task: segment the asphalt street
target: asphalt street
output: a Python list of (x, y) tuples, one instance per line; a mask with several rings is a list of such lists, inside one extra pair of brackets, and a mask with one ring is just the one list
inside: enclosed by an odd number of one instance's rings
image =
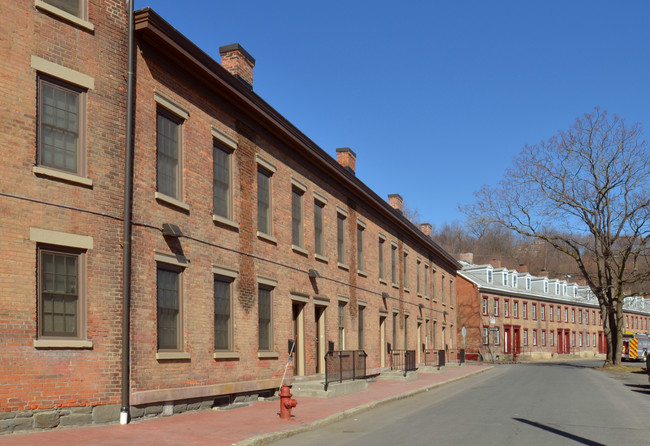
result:
[(273, 443), (279, 445), (393, 445), (398, 444), (423, 445), (521, 445), (539, 446), (580, 444), (587, 445), (650, 445), (650, 385), (644, 373), (612, 373), (595, 370), (603, 361), (566, 362), (501, 365), (481, 375), (375, 409), (355, 416), (343, 421)]

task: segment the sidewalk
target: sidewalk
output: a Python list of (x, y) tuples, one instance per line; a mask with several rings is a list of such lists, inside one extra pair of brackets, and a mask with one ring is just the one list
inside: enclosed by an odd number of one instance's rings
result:
[(133, 445), (231, 445), (236, 444), (250, 446), (263, 444), (329, 423), (381, 404), (399, 399), (485, 371), (493, 367), (482, 365), (467, 365), (463, 367), (448, 367), (443, 372), (435, 374), (418, 373), (418, 380), (407, 382), (382, 380), (370, 383), (367, 390), (329, 399), (301, 397), (297, 399), (298, 405), (291, 413), (295, 416), (289, 421), (279, 420), (279, 401), (255, 402), (252, 406), (229, 410), (209, 410), (147, 420), (125, 425), (116, 424), (0, 436), (0, 446), (79, 444), (98, 446)]

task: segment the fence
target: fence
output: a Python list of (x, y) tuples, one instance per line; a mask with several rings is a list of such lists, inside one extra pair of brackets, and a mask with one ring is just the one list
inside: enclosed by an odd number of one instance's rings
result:
[(341, 382), (345, 380), (365, 379), (366, 375), (366, 360), (367, 354), (362, 350), (352, 350), (350, 351), (329, 351), (325, 356), (325, 380), (324, 389), (326, 392), (330, 382)]
[(393, 350), (390, 352), (391, 364), (391, 370), (396, 370), (403, 371), (405, 376), (408, 371), (412, 371), (416, 370), (416, 350)]

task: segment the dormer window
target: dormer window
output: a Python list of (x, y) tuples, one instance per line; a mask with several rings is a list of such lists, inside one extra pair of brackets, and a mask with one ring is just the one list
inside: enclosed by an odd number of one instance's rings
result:
[(559, 284), (556, 284), (555, 287), (555, 294), (559, 294)]
[(565, 283), (563, 286), (563, 295), (565, 295), (566, 297), (567, 293), (567, 286)]
[(544, 293), (548, 293), (548, 282), (546, 281), (544, 281)]
[(493, 279), (492, 270), (487, 270), (487, 279), (488, 283), (492, 283), (493, 281)]
[(531, 279), (532, 278), (528, 277), (526, 279), (526, 290), (530, 290), (531, 288)]
[(508, 285), (508, 276), (507, 272), (504, 272), (503, 275), (503, 285), (506, 286)]
[(517, 278), (518, 280), (516, 273), (514, 276), (513, 274), (512, 282), (512, 286), (516, 288), (517, 286)]

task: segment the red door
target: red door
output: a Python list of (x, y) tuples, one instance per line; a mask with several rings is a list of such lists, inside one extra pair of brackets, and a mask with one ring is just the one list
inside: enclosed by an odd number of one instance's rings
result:
[(569, 330), (565, 330), (564, 333), (564, 343), (565, 353), (568, 354), (570, 353), (570, 332)]
[(513, 353), (513, 361), (516, 361), (517, 357), (520, 352), (521, 345), (520, 336), (520, 327), (516, 325), (513, 329), (513, 340), (514, 344)]
[(558, 329), (557, 334), (557, 350), (558, 354), (562, 354), (564, 352), (563, 341), (563, 331), (560, 329)]

